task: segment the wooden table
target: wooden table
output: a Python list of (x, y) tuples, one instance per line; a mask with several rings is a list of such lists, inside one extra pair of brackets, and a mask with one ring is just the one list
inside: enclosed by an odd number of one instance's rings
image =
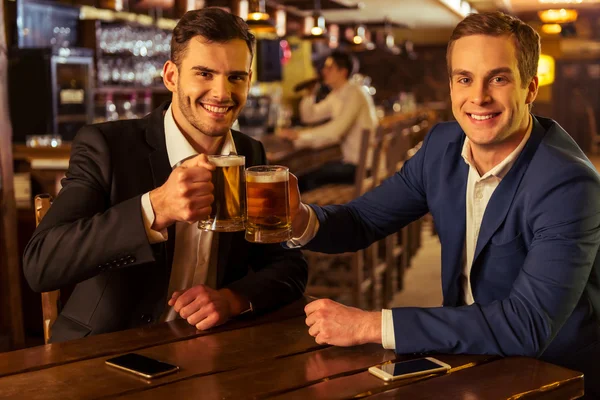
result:
[[(427, 376), (386, 383), (367, 372), (368, 367), (396, 359), (395, 353), (375, 344), (344, 348), (318, 345), (308, 333), (304, 321), (303, 307), (308, 300), (303, 300), (272, 313), (256, 318), (239, 319), (208, 332), (199, 332), (182, 320), (141, 328), (0, 354), (0, 398), (37, 399), (73, 399), (114, 397), (134, 399), (196, 398), (209, 399), (271, 398), (284, 399), (337, 399), (357, 397), (417, 399), (481, 399), (550, 398), (554, 399), (575, 398), (583, 394), (583, 375), (577, 372), (529, 358), (513, 358), (499, 359), (490, 356), (448, 355), (435, 356), (453, 367), (448, 374)], [(106, 366), (104, 362), (108, 357), (131, 351), (180, 366), (178, 373), (149, 381)], [(399, 359), (408, 359), (416, 356), (400, 356)]]

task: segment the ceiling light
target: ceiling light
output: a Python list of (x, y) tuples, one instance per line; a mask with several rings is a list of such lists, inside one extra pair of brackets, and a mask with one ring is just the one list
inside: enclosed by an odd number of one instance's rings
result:
[(537, 74), (538, 78), (538, 86), (544, 86), (552, 84), (554, 82), (555, 74), (555, 62), (554, 58), (548, 55), (541, 54), (539, 59), (538, 66)]
[(286, 11), (283, 9), (277, 9), (275, 13), (275, 24), (276, 32), (279, 37), (284, 37), (286, 34)]
[(545, 23), (567, 23), (576, 21), (578, 15), (576, 10), (572, 9), (550, 9), (538, 12), (538, 15), (541, 21)]
[(326, 33), (327, 33), (325, 18), (321, 13), (321, 5), (320, 0), (315, 0), (314, 3), (313, 18), (309, 28), (308, 23), (305, 27), (305, 30), (307, 33), (304, 39), (313, 40), (322, 40), (327, 39)]
[(543, 33), (548, 34), (557, 34), (561, 33), (562, 29), (561, 25), (559, 24), (543, 24), (541, 28)]
[(275, 32), (275, 28), (274, 24), (270, 20), (270, 16), (266, 12), (265, 4), (265, 0), (249, 0), (249, 11), (248, 16), (246, 21), (250, 29), (256, 32), (261, 32), (270, 33)]
[(392, 26), (387, 18), (384, 22), (385, 36), (385, 43), (386, 49), (395, 55), (399, 55), (402, 51), (401, 50), (395, 43), (395, 38), (392, 30)]

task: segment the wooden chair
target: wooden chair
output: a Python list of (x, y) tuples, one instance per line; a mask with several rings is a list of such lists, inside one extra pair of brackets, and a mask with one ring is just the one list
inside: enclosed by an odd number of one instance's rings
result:
[[(378, 296), (376, 292), (375, 278), (371, 255), (375, 250), (376, 243), (367, 249), (351, 253), (333, 254), (325, 254), (308, 251), (303, 251), (309, 264), (309, 279), (306, 294), (318, 297), (328, 297), (346, 304), (374, 310)], [(302, 202), (323, 205), (345, 203), (373, 188), (377, 181), (377, 173), (379, 169), (382, 143), (381, 138), (383, 130), (379, 127), (375, 138), (371, 141), (371, 133), (367, 130), (363, 131), (359, 161), (354, 185), (341, 185), (337, 184), (327, 185), (309, 192), (303, 193)], [(369, 151), (372, 151), (373, 157), (371, 168), (371, 174), (366, 173), (368, 169), (366, 164)]]
[(302, 193), (302, 202), (309, 204), (328, 205), (345, 203), (359, 196), (372, 188), (372, 180), (368, 176), (368, 169), (367, 162), (369, 151), (372, 148), (375, 155), (374, 143), (371, 142), (371, 131), (367, 129), (362, 130), (359, 160), (355, 175), (355, 180), (353, 184), (328, 184), (306, 192)]
[[(43, 319), (44, 341), (47, 345), (50, 339), (52, 326), (57, 318), (59, 310), (60, 294), (60, 290), (57, 290), (49, 292), (42, 292), (41, 294)], [(35, 208), (36, 226), (38, 225), (49, 209), (53, 200), (52, 196), (48, 194), (39, 194), (41, 195), (36, 195), (34, 200)]]
[[(376, 284), (381, 289), (377, 292), (381, 294), (379, 301), (380, 308), (386, 308), (388, 303), (392, 298), (394, 293), (398, 290), (397, 284), (399, 275), (402, 275), (407, 263), (409, 255), (406, 244), (408, 242), (411, 231), (409, 227), (404, 227), (398, 233), (387, 236), (383, 241), (378, 252), (372, 254)], [(411, 135), (400, 123), (391, 129), (382, 139), (382, 147), (383, 167), (379, 176), (378, 184), (384, 180), (390, 177), (400, 169), (402, 164), (407, 159), (407, 153), (410, 148)]]

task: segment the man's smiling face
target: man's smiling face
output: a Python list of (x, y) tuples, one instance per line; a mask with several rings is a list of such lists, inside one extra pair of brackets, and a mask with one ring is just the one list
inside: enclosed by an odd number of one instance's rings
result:
[(210, 42), (201, 36), (197, 36), (189, 41), (183, 57), (178, 68), (173, 63), (170, 68), (177, 68), (176, 75), (176, 90), (173, 97), (173, 105), (179, 109), (186, 121), (179, 122), (188, 126), (182, 126), (186, 132), (192, 127), (198, 133), (211, 137), (218, 137), (226, 134), (244, 106), (248, 95), (251, 75), (251, 64), (252, 56), (245, 41), (237, 39), (222, 43)]
[(519, 71), (515, 43), (511, 36), (470, 35), (461, 38), (455, 41), (451, 50), (451, 69), (450, 84), (453, 114), (470, 140), (478, 146), (494, 146), (502, 143), (526, 126), (529, 119), (529, 104), (533, 101), (537, 92), (537, 80), (523, 84)]

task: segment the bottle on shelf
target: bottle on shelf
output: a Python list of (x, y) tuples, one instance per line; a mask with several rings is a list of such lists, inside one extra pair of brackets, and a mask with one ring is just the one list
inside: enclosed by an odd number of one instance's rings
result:
[(106, 121), (115, 121), (119, 119), (119, 115), (117, 111), (117, 107), (113, 101), (113, 96), (112, 94), (108, 94), (106, 98)]

